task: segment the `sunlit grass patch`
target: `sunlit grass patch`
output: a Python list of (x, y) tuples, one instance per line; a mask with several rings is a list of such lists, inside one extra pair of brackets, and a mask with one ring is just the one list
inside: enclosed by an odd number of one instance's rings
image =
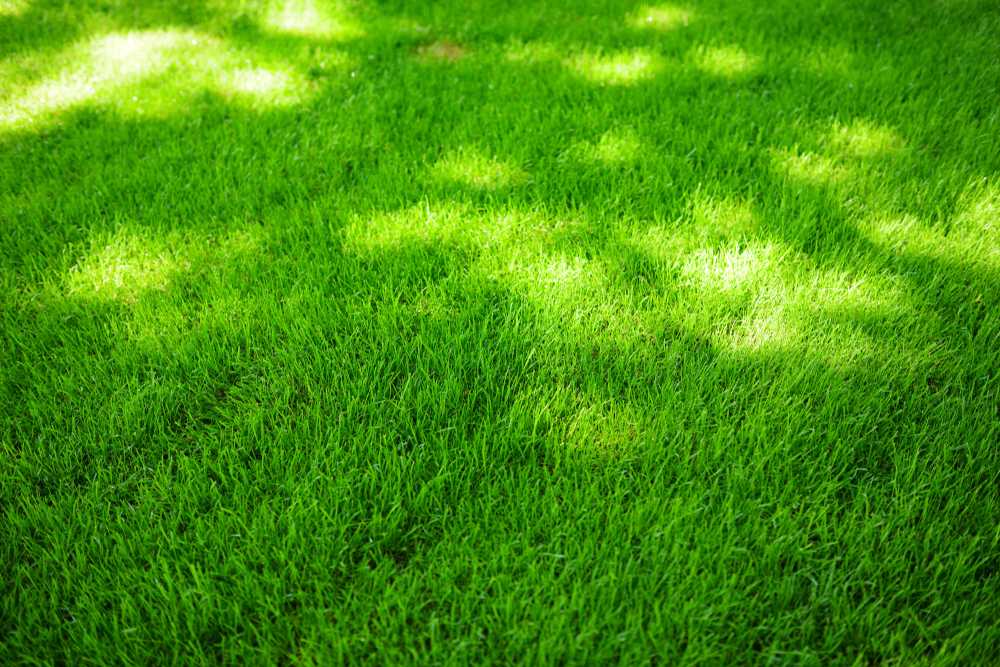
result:
[(513, 162), (490, 157), (471, 147), (465, 147), (441, 157), (431, 168), (432, 177), (442, 183), (454, 183), (485, 190), (492, 190), (511, 187), (522, 184), (528, 180), (528, 174)]
[(102, 298), (127, 301), (132, 300), (147, 290), (165, 291), (175, 277), (191, 268), (190, 260), (173, 248), (157, 244), (152, 246), (144, 240), (128, 237), (113, 242), (89, 256), (73, 268), (67, 282), (67, 292), (73, 296), (87, 295)]
[(776, 171), (783, 176), (793, 181), (804, 185), (817, 186), (826, 186), (839, 184), (848, 179), (851, 174), (850, 169), (845, 165), (829, 157), (812, 152), (803, 152), (785, 149), (771, 151), (772, 162)]
[(958, 233), (961, 242), (976, 244), (977, 239), (986, 256), (993, 258), (996, 267), (1000, 268), (1000, 242), (1000, 180), (992, 179), (970, 184), (962, 194), (955, 217), (951, 222), (952, 230)]
[(996, 213), (997, 198), (987, 190), (977, 198), (970, 197), (968, 202), (947, 225), (930, 226), (910, 215), (875, 215), (862, 221), (859, 228), (876, 246), (891, 255), (915, 261), (928, 260), (942, 262), (955, 269), (961, 266), (982, 268), (1000, 274), (1000, 232), (997, 228)]
[(905, 143), (898, 133), (890, 128), (881, 126), (862, 120), (857, 120), (850, 124), (836, 124), (832, 129), (829, 140), (834, 150), (841, 152), (849, 156), (861, 158), (887, 156), (897, 153), (905, 147)]
[(593, 315), (595, 311), (607, 306), (607, 268), (603, 262), (562, 252), (542, 252), (515, 249), (508, 254), (505, 263), (497, 265), (490, 275), (498, 283), (512, 289), (540, 307), (553, 309), (557, 313), (569, 318), (566, 323), (579, 322)]
[(245, 101), (251, 104), (269, 106), (293, 104), (302, 100), (302, 92), (308, 85), (304, 77), (295, 71), (260, 67), (227, 70), (220, 74), (218, 83), (220, 92), (230, 95), (238, 101)]
[(633, 162), (640, 157), (642, 149), (641, 139), (633, 129), (628, 127), (609, 129), (594, 141), (582, 141), (575, 144), (568, 149), (565, 155), (571, 159), (586, 163), (608, 166), (621, 165)]
[(814, 46), (800, 55), (800, 66), (808, 72), (821, 77), (838, 77), (849, 80), (853, 76), (856, 59), (856, 55), (853, 50), (843, 45), (833, 45), (823, 44)]
[(774, 303), (764, 304), (756, 303), (751, 306), (749, 313), (728, 326), (726, 333), (721, 337), (726, 345), (742, 351), (783, 351), (802, 343), (803, 339), (802, 325), (800, 320), (791, 316), (788, 311), (792, 309), (781, 301)]
[(99, 37), (72, 48), (65, 58), (74, 61), (72, 66), (58, 75), (40, 83), (15, 97), (4, 100), (0, 116), (0, 124), (7, 127), (18, 127), (51, 120), (57, 114), (88, 102), (109, 102), (115, 92), (146, 77), (161, 73), (168, 65), (172, 57), (177, 57), (183, 52), (184, 46), (196, 43), (200, 36), (195, 33), (166, 30), (115, 34)]
[(735, 319), (715, 336), (720, 348), (730, 353), (755, 355), (763, 358), (783, 354), (797, 354), (804, 364), (819, 363), (837, 372), (850, 372), (887, 366), (899, 369), (902, 365), (913, 363), (899, 349), (887, 344), (853, 321), (859, 319), (876, 321), (895, 318), (893, 313), (884, 314), (877, 309), (848, 307), (840, 308), (827, 308), (811, 305), (801, 300), (769, 299), (765, 298), (752, 303), (745, 314)]
[(569, 58), (564, 62), (569, 69), (590, 82), (603, 85), (618, 86), (633, 85), (653, 78), (665, 68), (665, 61), (657, 53), (644, 49), (634, 49), (625, 51), (606, 53), (587, 52)]
[(628, 240), (629, 245), (644, 256), (648, 257), (661, 264), (672, 267), (680, 267), (684, 262), (684, 258), (690, 253), (704, 247), (701, 235), (685, 227), (662, 225), (657, 224), (635, 233)]
[(752, 73), (759, 63), (759, 59), (738, 46), (703, 46), (695, 49), (689, 54), (689, 58), (699, 70), (710, 75), (728, 78), (732, 78)]
[(30, 7), (32, 0), (0, 0), (0, 17), (14, 17), (18, 16), (24, 12)]
[(597, 391), (583, 392), (566, 392), (566, 402), (565, 439), (569, 442), (579, 443), (570, 448), (580, 452), (581, 456), (603, 462), (613, 461), (633, 455), (649, 417), (625, 401), (610, 397)]
[(271, 0), (264, 12), (263, 24), (266, 29), (277, 33), (321, 39), (336, 40), (356, 39), (364, 33), (360, 24), (351, 14), (344, 3), (325, 0)]
[(504, 60), (513, 63), (533, 64), (535, 65), (560, 61), (561, 51), (557, 44), (537, 40), (528, 42), (517, 40), (508, 45), (504, 52)]
[(541, 327), (558, 333), (558, 340), (548, 341), (556, 345), (574, 344), (582, 346), (581, 353), (598, 354), (591, 346), (617, 346), (619, 353), (626, 348), (645, 344), (654, 337), (657, 323), (663, 319), (659, 313), (651, 312), (621, 280), (622, 264), (609, 258), (591, 258), (575, 253), (572, 244), (557, 250), (543, 242), (539, 244), (524, 243), (520, 240), (527, 229), (512, 229), (507, 244), (481, 256), (473, 270), (473, 275), (516, 295), (533, 309)]
[(301, 101), (307, 91), (306, 79), (288, 67), (279, 70), (262, 67), (246, 67), (249, 60), (246, 54), (215, 37), (189, 30), (153, 30), (105, 35), (72, 47), (60, 59), (70, 63), (63, 71), (0, 103), (0, 126), (8, 129), (25, 128), (56, 122), (63, 113), (84, 107), (112, 108), (121, 113), (139, 115), (169, 115), (184, 110), (184, 101), (203, 91), (215, 92), (259, 105), (278, 105)]
[(852, 320), (916, 324), (922, 315), (908, 297), (901, 283), (878, 275), (858, 276), (845, 271), (817, 266), (799, 253), (775, 244), (753, 244), (743, 247), (729, 244), (717, 249), (698, 250), (688, 255), (681, 267), (681, 274), (690, 291), (686, 293), (687, 304), (678, 309), (681, 324), (688, 331), (709, 331), (722, 349), (761, 352), (796, 352), (845, 369), (861, 363), (885, 363), (895, 358), (898, 351), (873, 337), (866, 328), (853, 324)]
[(772, 246), (742, 248), (733, 246), (718, 250), (708, 249), (697, 251), (685, 259), (682, 269), (682, 275), (698, 288), (718, 292), (726, 292), (746, 287), (763, 273), (773, 273), (780, 261), (780, 250)]
[(484, 223), (471, 214), (467, 207), (456, 205), (439, 205), (420, 204), (366, 218), (360, 215), (344, 228), (343, 235), (346, 248), (352, 251), (364, 253), (389, 249), (404, 249), (409, 245), (419, 243), (441, 246), (453, 243), (466, 244), (475, 241), (479, 229)]
[(701, 194), (692, 198), (690, 205), (693, 227), (703, 239), (729, 239), (752, 235), (757, 231), (758, 223), (752, 207), (749, 202), (734, 198), (721, 199)]
[(175, 286), (177, 280), (192, 272), (202, 274), (214, 265), (232, 261), (235, 257), (254, 254), (259, 248), (260, 241), (256, 233), (241, 231), (217, 237), (176, 233), (163, 236), (120, 232), (101, 245), (96, 244), (69, 271), (64, 282), (64, 294), (71, 298), (131, 303), (150, 293), (165, 293)]
[(661, 265), (676, 269), (685, 277), (696, 282), (703, 280), (730, 282), (739, 276), (748, 275), (762, 251), (766, 257), (776, 250), (766, 245), (763, 251), (755, 246), (746, 246), (759, 234), (759, 223), (751, 203), (736, 197), (714, 197), (702, 192), (694, 192), (688, 201), (685, 212), (675, 221), (669, 224), (657, 224), (631, 232), (625, 241), (626, 245)]
[(628, 18), (629, 25), (635, 28), (646, 30), (667, 31), (688, 26), (694, 16), (693, 12), (687, 8), (671, 4), (644, 6), (632, 12)]

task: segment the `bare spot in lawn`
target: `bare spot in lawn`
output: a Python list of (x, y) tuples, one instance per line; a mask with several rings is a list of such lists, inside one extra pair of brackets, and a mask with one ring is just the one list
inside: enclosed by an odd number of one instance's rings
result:
[(456, 62), (468, 55), (468, 49), (456, 43), (446, 40), (440, 40), (422, 46), (417, 49), (417, 54), (421, 59), (425, 60), (449, 62)]

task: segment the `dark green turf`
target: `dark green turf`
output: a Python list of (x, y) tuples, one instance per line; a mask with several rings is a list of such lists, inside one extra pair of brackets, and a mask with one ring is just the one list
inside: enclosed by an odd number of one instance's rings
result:
[(393, 664), (1000, 664), (1000, 5), (991, 0), (870, 2), (710, 1), (650, 6), (624, 2), (438, 2), (0, 0), (0, 664), (354, 663)]

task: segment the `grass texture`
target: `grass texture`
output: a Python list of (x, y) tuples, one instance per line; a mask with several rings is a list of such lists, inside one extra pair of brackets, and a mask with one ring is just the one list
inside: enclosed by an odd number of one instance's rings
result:
[(646, 664), (943, 665), (1000, 664), (1000, 8), (993, 0), (619, 2), (223, 0), (0, 0), (0, 662), (7, 664)]

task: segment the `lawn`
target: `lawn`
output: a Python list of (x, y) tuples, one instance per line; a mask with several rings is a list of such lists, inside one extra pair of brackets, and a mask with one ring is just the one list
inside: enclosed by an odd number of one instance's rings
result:
[(7, 664), (673, 664), (1000, 665), (1000, 5), (993, 0), (802, 1), (698, 0), (653, 5), (627, 1), (0, 0), (0, 663)]

